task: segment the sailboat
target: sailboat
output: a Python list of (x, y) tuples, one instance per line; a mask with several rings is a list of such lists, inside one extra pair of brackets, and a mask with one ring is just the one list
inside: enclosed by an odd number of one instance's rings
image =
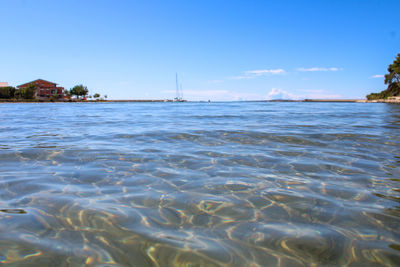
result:
[(181, 83), (179, 88), (178, 75), (176, 72), (176, 97), (174, 98), (174, 102), (185, 102), (187, 101), (183, 99), (183, 94), (182, 85)]

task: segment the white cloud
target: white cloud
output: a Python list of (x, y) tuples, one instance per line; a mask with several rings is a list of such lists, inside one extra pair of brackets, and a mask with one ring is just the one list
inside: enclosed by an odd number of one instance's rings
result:
[(383, 75), (378, 74), (376, 75), (371, 76), (371, 78), (382, 78), (385, 76)]
[(267, 94), (266, 98), (267, 100), (276, 99), (288, 99), (293, 100), (300, 99), (300, 97), (293, 94), (284, 90), (277, 88), (272, 88), (270, 92)]
[(285, 70), (281, 69), (266, 69), (262, 70), (253, 70), (245, 71), (244, 70), (243, 75), (231, 77), (229, 79), (241, 80), (242, 79), (252, 79), (257, 77), (266, 75), (271, 74), (271, 75), (284, 74), (285, 72)]
[(290, 100), (311, 99), (338, 99), (342, 97), (341, 95), (337, 94), (332, 94), (323, 90), (319, 89), (305, 90), (299, 90), (306, 93), (306, 94), (297, 95), (281, 89), (277, 88), (272, 88), (270, 92), (267, 94), (266, 98), (267, 100), (280, 99)]
[(253, 75), (260, 76), (266, 74), (283, 74), (285, 71), (282, 69), (271, 69), (269, 70), (257, 70), (245, 71), (244, 73), (247, 75)]
[(252, 79), (256, 77), (254, 76), (245, 76), (241, 75), (243, 76), (237, 76), (229, 77), (229, 79), (234, 80), (250, 79)]
[(322, 72), (331, 71), (337, 71), (342, 70), (336, 67), (327, 68), (321, 67), (313, 67), (311, 68), (298, 68), (297, 70), (301, 72), (319, 72), (324, 71)]

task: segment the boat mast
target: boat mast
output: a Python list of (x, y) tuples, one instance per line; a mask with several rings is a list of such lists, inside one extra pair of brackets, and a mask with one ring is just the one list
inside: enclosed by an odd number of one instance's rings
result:
[(176, 100), (179, 100), (180, 99), (179, 92), (179, 86), (178, 79), (178, 75), (176, 72)]

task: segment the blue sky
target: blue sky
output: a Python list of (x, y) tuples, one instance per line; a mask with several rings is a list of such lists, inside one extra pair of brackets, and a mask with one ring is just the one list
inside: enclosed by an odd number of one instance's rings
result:
[(56, 82), (67, 88), (82, 83), (88, 86), (91, 93), (107, 94), (110, 99), (162, 99), (175, 97), (175, 73), (178, 72), (183, 88), (185, 98), (191, 100), (247, 100), (285, 98), (363, 98), (368, 93), (385, 89), (381, 75), (385, 74), (388, 66), (400, 51), (400, 38), (399, 1), (338, 0), (332, 1), (258, 1), (254, 0), (232, 1), (212, 0), (186, 1), (100, 1), (86, 1), (0, 0), (0, 10), (2, 17), (0, 24), (0, 80), (15, 85), (39, 78)]

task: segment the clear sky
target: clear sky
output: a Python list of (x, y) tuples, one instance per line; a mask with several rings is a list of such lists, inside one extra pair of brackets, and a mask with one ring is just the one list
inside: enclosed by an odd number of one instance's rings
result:
[(39, 78), (50, 80), (68, 88), (81, 83), (89, 87), (90, 93), (108, 94), (109, 99), (162, 99), (175, 97), (175, 73), (177, 72), (183, 87), (184, 97), (189, 100), (245, 100), (287, 98), (364, 98), (366, 94), (386, 89), (381, 75), (385, 74), (388, 66), (400, 51), (400, 1), (369, 0), (269, 1), (244, 0), (240, 1), (204, 0), (159, 1), (87, 0), (50, 1), (36, 0), (0, 0), (0, 80), (15, 86)]

